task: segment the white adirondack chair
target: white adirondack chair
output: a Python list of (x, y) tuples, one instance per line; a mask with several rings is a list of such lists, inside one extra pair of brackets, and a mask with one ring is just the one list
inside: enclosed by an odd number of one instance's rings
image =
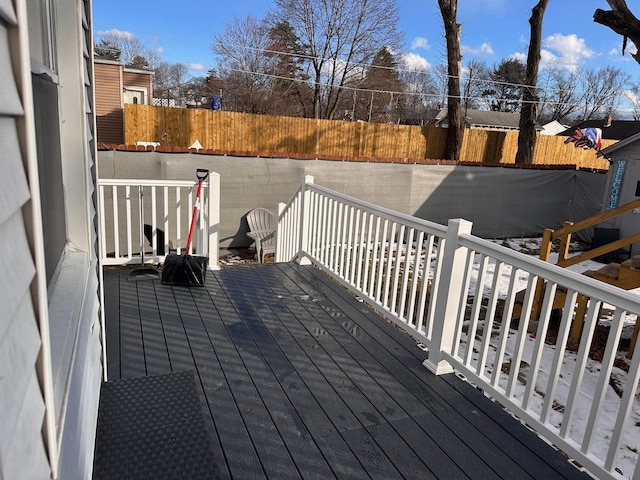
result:
[(259, 207), (250, 211), (246, 216), (250, 231), (246, 235), (255, 241), (256, 249), (260, 263), (263, 263), (265, 254), (270, 253), (275, 253), (276, 243), (276, 230), (275, 217), (269, 210)]

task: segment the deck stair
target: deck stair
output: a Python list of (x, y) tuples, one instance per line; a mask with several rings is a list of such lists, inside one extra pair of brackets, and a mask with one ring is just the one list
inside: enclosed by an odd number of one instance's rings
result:
[(636, 289), (640, 287), (640, 254), (620, 263), (611, 262), (598, 270), (590, 270), (583, 273), (588, 276), (626, 290)]
[[(615, 240), (603, 245), (599, 245), (573, 256), (569, 256), (569, 248), (572, 234), (581, 230), (595, 226), (628, 212), (640, 208), (640, 197), (632, 201), (575, 223), (566, 221), (561, 229), (556, 230), (544, 229), (539, 258), (545, 261), (549, 261), (552, 248), (552, 244), (555, 240), (559, 240), (557, 265), (565, 268), (585, 261), (594, 259), (605, 255), (618, 253), (622, 249), (631, 252), (630, 246), (640, 241), (640, 232), (634, 233), (627, 237)], [(597, 270), (588, 271), (583, 274), (626, 290), (630, 290), (640, 287), (640, 256), (635, 256), (621, 263), (610, 263)], [(571, 343), (577, 344), (579, 342), (587, 306), (588, 298), (579, 295), (574, 306), (575, 312), (569, 339)], [(529, 320), (538, 321), (546, 287), (546, 282), (537, 281)], [(511, 317), (512, 321), (522, 317), (522, 308), (526, 291), (521, 291), (516, 296)], [(558, 285), (553, 301), (552, 310), (563, 309), (566, 299), (566, 292)], [(637, 322), (631, 344), (635, 346), (635, 340), (640, 333), (640, 322)], [(628, 356), (633, 354), (633, 346), (629, 351)]]

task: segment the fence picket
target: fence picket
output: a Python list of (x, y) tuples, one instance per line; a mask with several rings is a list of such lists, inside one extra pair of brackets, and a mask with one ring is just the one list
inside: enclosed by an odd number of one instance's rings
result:
[[(357, 122), (257, 115), (237, 112), (188, 109), (136, 104), (124, 104), (125, 141), (126, 145), (135, 145), (137, 141), (162, 141), (165, 133), (167, 145), (187, 148), (197, 139), (205, 149), (228, 152), (252, 152), (261, 154), (300, 155), (312, 155), (320, 158), (337, 157), (342, 159), (371, 158), (393, 159), (415, 163), (425, 159), (443, 159), (447, 130), (439, 127)], [(460, 157), (463, 161), (502, 164), (513, 164), (515, 160), (518, 132), (481, 129), (465, 129)], [(538, 135), (532, 164), (537, 165), (575, 165), (579, 168), (608, 169), (609, 163), (605, 158), (597, 158), (593, 150), (577, 149), (563, 143), (566, 137)], [(614, 144), (615, 140), (603, 140), (604, 147)]]

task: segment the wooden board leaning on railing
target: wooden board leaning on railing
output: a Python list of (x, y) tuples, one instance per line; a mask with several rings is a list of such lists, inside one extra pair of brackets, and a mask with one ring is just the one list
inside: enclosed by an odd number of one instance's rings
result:
[[(281, 155), (294, 154), (313, 155), (322, 158), (338, 157), (346, 160), (358, 158), (405, 159), (443, 159), (447, 130), (442, 128), (344, 121), (261, 115), (199, 109), (188, 109), (126, 104), (124, 110), (125, 144), (134, 145), (139, 141), (164, 141), (171, 146), (188, 147), (197, 139), (205, 149), (229, 152), (254, 152), (261, 155)], [(513, 164), (515, 160), (518, 132), (466, 128), (461, 153), (461, 161), (500, 164)], [(533, 165), (574, 165), (578, 168), (597, 169), (608, 169), (609, 163), (606, 159), (596, 157), (595, 151), (578, 149), (564, 143), (565, 137), (538, 135)], [(609, 146), (616, 141), (604, 140), (603, 147)]]

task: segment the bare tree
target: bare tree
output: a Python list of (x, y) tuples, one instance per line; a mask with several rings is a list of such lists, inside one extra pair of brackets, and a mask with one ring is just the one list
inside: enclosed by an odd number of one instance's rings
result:
[(447, 63), (439, 63), (434, 66), (429, 73), (431, 78), (431, 83), (433, 84), (436, 96), (435, 98), (441, 106), (447, 104), (448, 88), (449, 78), (448, 71), (448, 67)]
[(186, 65), (179, 63), (173, 64), (163, 61), (158, 64), (154, 71), (154, 91), (157, 97), (169, 99), (178, 99), (182, 98), (181, 86), (186, 83), (188, 75), (188, 69)]
[(595, 22), (608, 27), (615, 32), (623, 36), (622, 53), (624, 55), (626, 49), (628, 38), (636, 45), (637, 52), (631, 56), (640, 64), (640, 22), (629, 9), (625, 0), (606, 0), (612, 10), (608, 11), (600, 9), (596, 9), (593, 17)]
[(445, 101), (440, 98), (438, 86), (435, 81), (431, 66), (425, 70), (412, 65), (405, 65), (404, 69), (400, 71), (400, 78), (407, 94), (405, 104), (406, 112), (404, 120), (412, 124), (422, 125), (429, 120), (434, 117), (438, 110), (437, 106)]
[(234, 95), (234, 103), (241, 111), (258, 114), (266, 113), (274, 66), (278, 60), (274, 57), (267, 54), (271, 43), (269, 26), (264, 22), (250, 16), (243, 18), (234, 17), (231, 23), (227, 24), (223, 32), (215, 37), (211, 47), (212, 52), (219, 57), (219, 74), (225, 81), (226, 94)]
[(623, 93), (623, 94), (632, 105), (632, 115), (634, 121), (640, 121), (640, 87), (638, 82), (634, 82), (628, 90)]
[(346, 92), (344, 87), (349, 86), (350, 82), (360, 79), (363, 66), (371, 63), (375, 55), (384, 47), (389, 47), (392, 51), (400, 49), (402, 37), (397, 28), (399, 22), (397, 6), (395, 0), (275, 0), (276, 9), (271, 15), (273, 24), (286, 19), (293, 29), (303, 47), (301, 57), (307, 62), (313, 91), (312, 95), (313, 103), (312, 115), (316, 118), (332, 119), (343, 95), (351, 96), (353, 92)]
[(589, 120), (595, 117), (604, 116), (613, 113), (619, 102), (625, 85), (630, 82), (630, 76), (619, 69), (614, 67), (609, 66), (596, 70), (588, 70), (584, 72), (582, 79), (582, 120)]
[(160, 58), (157, 53), (146, 47), (136, 36), (129, 32), (117, 30), (111, 30), (100, 35), (100, 44), (109, 46), (120, 51), (119, 60), (128, 65), (143, 66), (143, 68), (148, 68), (153, 69), (160, 62)]
[(534, 7), (529, 21), (530, 25), (530, 35), (525, 78), (525, 85), (519, 123), (518, 146), (515, 160), (515, 164), (529, 164), (533, 163), (533, 157), (536, 141), (536, 127), (538, 102), (537, 85), (539, 64), (541, 56), (542, 26), (545, 10), (549, 0), (540, 0)]
[(447, 55), (448, 91), (448, 128), (445, 155), (445, 159), (459, 160), (462, 145), (464, 128), (464, 120), (462, 116), (460, 82), (461, 60), (460, 42), (461, 24), (457, 23), (457, 0), (438, 0), (444, 24)]
[(579, 71), (569, 71), (556, 67), (554, 67), (546, 70), (546, 85), (542, 92), (539, 120), (551, 121), (555, 120), (559, 121), (563, 121), (579, 110), (580, 94), (579, 95), (580, 75)]
[(463, 113), (466, 117), (466, 112), (470, 109), (476, 109), (488, 106), (482, 97), (482, 92), (486, 90), (490, 76), (490, 70), (484, 62), (476, 59), (472, 59), (464, 66), (463, 83)]

